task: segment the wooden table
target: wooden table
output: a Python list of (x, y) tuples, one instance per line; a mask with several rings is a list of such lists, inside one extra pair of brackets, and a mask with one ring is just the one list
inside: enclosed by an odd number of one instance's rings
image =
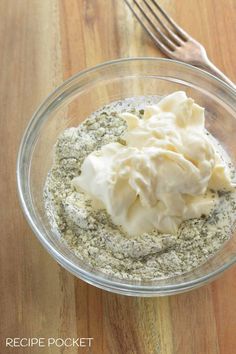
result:
[[(0, 189), (1, 201), (0, 216), (1, 224), (0, 263), (0, 289), (1, 353), (55, 353), (142, 354), (236, 354), (236, 267), (232, 268), (212, 284), (182, 295), (155, 299), (130, 298), (105, 292), (80, 281), (56, 264), (35, 238), (22, 215), (17, 196), (15, 171), (17, 151), (22, 134), (33, 112), (46, 95), (66, 78), (82, 69), (110, 59), (133, 56), (162, 56), (140, 27), (121, 0), (0, 0), (0, 20), (0, 105), (1, 115), (0, 137), (1, 151), (0, 172), (1, 180)], [(236, 0), (231, 0), (158, 0), (178, 22), (207, 48), (210, 57), (232, 80), (236, 81), (235, 59), (236, 55)], [(5, 337), (26, 337), (61, 338), (94, 337), (92, 348), (61, 348), (55, 347), (5, 348)]]

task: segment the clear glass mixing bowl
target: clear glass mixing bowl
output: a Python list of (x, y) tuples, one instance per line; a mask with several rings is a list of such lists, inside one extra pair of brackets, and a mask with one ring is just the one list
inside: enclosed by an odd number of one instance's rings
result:
[(154, 95), (163, 96), (177, 90), (183, 90), (199, 104), (206, 108), (206, 127), (221, 143), (235, 164), (236, 158), (236, 92), (226, 84), (207, 73), (189, 65), (164, 59), (150, 58), (132, 58), (108, 62), (77, 74), (65, 82), (50, 95), (42, 104), (33, 116), (26, 130), (20, 146), (17, 164), (17, 179), (20, 199), (24, 213), (35, 234), (51, 255), (65, 268), (76, 276), (100, 288), (121, 294), (137, 296), (152, 296), (174, 294), (189, 290), (200, 286), (210, 281), (236, 262), (236, 232), (216, 255), (194, 270), (179, 276), (153, 281), (134, 281), (122, 280), (106, 275), (91, 268), (72, 253), (51, 229), (44, 209), (43, 196), (43, 189), (47, 173), (51, 166), (53, 147), (59, 134), (66, 128), (79, 125), (88, 115), (102, 106), (111, 102), (133, 96)]

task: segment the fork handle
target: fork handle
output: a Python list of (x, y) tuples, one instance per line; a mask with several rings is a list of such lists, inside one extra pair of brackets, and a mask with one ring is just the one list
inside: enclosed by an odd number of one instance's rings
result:
[(205, 59), (203, 63), (202, 61), (200, 65), (201, 67), (201, 68), (209, 72), (215, 76), (219, 78), (223, 81), (225, 82), (235, 90), (236, 90), (236, 85), (224, 74), (208, 59), (206, 61)]

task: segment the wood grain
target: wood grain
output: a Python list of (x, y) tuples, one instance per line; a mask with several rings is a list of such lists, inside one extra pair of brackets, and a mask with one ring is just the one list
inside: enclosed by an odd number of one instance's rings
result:
[[(103, 61), (127, 56), (162, 56), (132, 16), (121, 0), (17, 0), (0, 0), (0, 51), (0, 104), (1, 109), (0, 130), (1, 151), (0, 160), (0, 184), (1, 206), (0, 210), (1, 232), (0, 259), (0, 308), (1, 318), (0, 329), (0, 353), (73, 353), (125, 354), (235, 354), (236, 349), (236, 268), (227, 271), (221, 278), (209, 285), (189, 293), (171, 297), (148, 299), (124, 297), (99, 290), (75, 278), (56, 264), (38, 242), (27, 225), (19, 206), (16, 188), (15, 167), (17, 152), (21, 136), (34, 110), (44, 97), (64, 79), (80, 70)], [(210, 57), (232, 80), (236, 81), (235, 59), (236, 55), (236, 0), (159, 0), (160, 4), (188, 31), (206, 47)], [(5, 337), (94, 337), (92, 349), (52, 348), (5, 348)]]

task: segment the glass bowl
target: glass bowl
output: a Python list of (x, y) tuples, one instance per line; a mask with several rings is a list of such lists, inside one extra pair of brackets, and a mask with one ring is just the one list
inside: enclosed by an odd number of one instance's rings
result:
[(236, 156), (236, 92), (226, 84), (206, 72), (186, 64), (171, 60), (154, 58), (132, 58), (113, 61), (102, 64), (77, 74), (65, 82), (50, 95), (42, 104), (33, 116), (22, 139), (17, 162), (17, 178), (19, 194), (23, 211), (34, 233), (47, 250), (56, 260), (61, 265), (76, 276), (93, 285), (112, 292), (128, 295), (139, 296), (151, 296), (177, 294), (200, 286), (210, 281), (236, 262), (236, 232), (216, 254), (205, 263), (193, 270), (184, 274), (164, 279), (152, 281), (140, 281), (122, 280), (106, 275), (91, 268), (77, 257), (59, 238), (51, 228), (44, 210), (43, 191), (46, 176), (52, 164), (53, 148), (58, 136), (64, 129), (78, 125), (89, 115), (100, 107), (113, 101), (135, 96), (152, 95), (164, 96), (178, 90), (183, 90), (199, 104), (206, 108), (206, 127), (221, 143), (235, 164)]

